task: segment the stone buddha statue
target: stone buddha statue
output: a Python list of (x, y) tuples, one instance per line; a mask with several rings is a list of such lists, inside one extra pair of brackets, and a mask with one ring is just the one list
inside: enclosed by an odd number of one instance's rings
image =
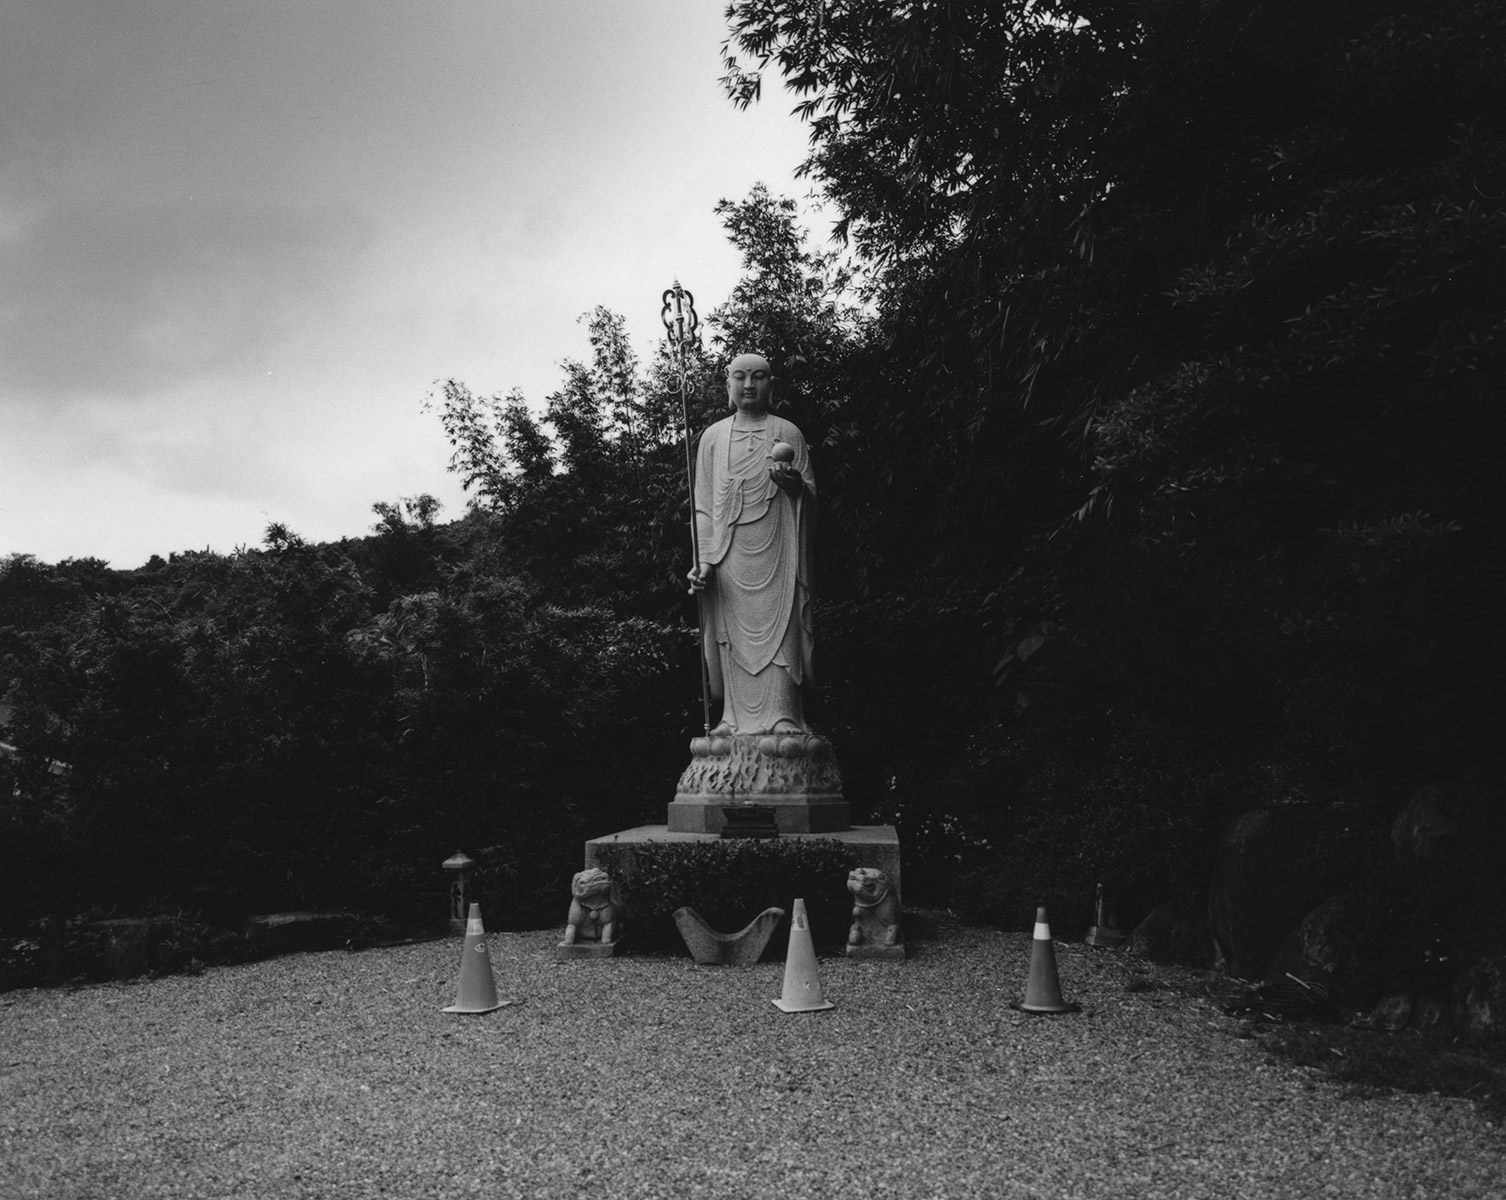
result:
[(782, 831), (814, 832), (849, 828), (838, 772), (827, 741), (808, 730), (802, 695), (812, 684), (812, 541), (817, 487), (805, 439), (798, 426), (770, 411), (774, 381), (768, 360), (754, 353), (734, 357), (726, 373), (731, 414), (702, 432), (695, 461), (694, 498), (699, 560), (687, 577), (702, 602), (702, 647), (711, 695), (721, 702), (720, 719), (708, 736), (692, 741), (692, 758), (670, 810), (670, 828), (716, 833), (720, 814), (689, 816), (684, 807), (756, 801), (790, 808), (776, 817)]
[(722, 701), (721, 719), (713, 734), (769, 734), (805, 732), (801, 689), (811, 678), (811, 530), (817, 490), (804, 437), (793, 423), (769, 412), (773, 381), (767, 360), (749, 353), (732, 360), (727, 377), (731, 415), (706, 429), (699, 442), (694, 493), (700, 561), (688, 576), (693, 590), (703, 593), (704, 614), (703, 647), (711, 694)]

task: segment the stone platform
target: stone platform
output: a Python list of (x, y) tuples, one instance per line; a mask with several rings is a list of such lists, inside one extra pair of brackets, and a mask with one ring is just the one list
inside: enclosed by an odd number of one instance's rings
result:
[(563, 962), (581, 960), (596, 960), (614, 957), (619, 943), (581, 942), (569, 943), (559, 942), (555, 949), (555, 962)]

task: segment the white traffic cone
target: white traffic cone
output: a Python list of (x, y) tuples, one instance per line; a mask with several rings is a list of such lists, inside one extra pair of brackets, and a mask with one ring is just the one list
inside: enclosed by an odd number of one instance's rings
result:
[(835, 1007), (834, 1003), (824, 1000), (820, 983), (816, 958), (804, 900), (796, 897), (793, 906), (782, 997), (771, 1002), (786, 1013), (827, 1010)]
[(1031, 1014), (1057, 1014), (1081, 1011), (1079, 1005), (1065, 1003), (1060, 990), (1053, 945), (1045, 908), (1039, 907), (1037, 913), (1033, 936), (1031, 962), (1024, 1001), (1012, 1002), (1012, 1007)]
[(471, 903), (469, 910), (456, 1003), (442, 1010), (447, 1013), (472, 1014), (486, 1013), (516, 1002), (512, 1000), (500, 1001), (497, 996), (490, 958), (478, 903)]

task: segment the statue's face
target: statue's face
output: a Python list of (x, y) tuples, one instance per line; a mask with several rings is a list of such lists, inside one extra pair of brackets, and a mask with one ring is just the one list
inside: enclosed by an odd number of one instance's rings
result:
[(729, 399), (732, 405), (740, 411), (758, 412), (767, 411), (772, 390), (772, 375), (767, 360), (758, 355), (747, 354), (736, 357), (728, 367), (727, 378)]

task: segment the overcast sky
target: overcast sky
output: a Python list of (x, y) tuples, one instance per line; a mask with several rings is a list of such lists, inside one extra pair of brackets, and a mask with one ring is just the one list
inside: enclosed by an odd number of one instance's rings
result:
[(719, 0), (0, 0), (0, 554), (30, 552), (47, 561), (94, 555), (127, 569), (160, 552), (259, 545), (266, 523), (279, 520), (312, 541), (368, 532), (373, 502), (430, 491), (454, 518), (464, 509), (436, 416), (420, 409), (436, 378), (456, 377), (481, 394), (521, 387), (536, 405), (560, 383), (559, 360), (589, 355), (580, 315), (598, 303), (623, 313), (640, 356), (657, 340), (659, 295), (678, 276), (705, 312), (729, 292), (739, 265), (711, 209), (719, 198), (742, 199), (756, 181), (800, 199), (808, 188), (792, 178), (806, 139), (781, 89), (744, 113), (727, 103), (717, 83), (724, 29)]

